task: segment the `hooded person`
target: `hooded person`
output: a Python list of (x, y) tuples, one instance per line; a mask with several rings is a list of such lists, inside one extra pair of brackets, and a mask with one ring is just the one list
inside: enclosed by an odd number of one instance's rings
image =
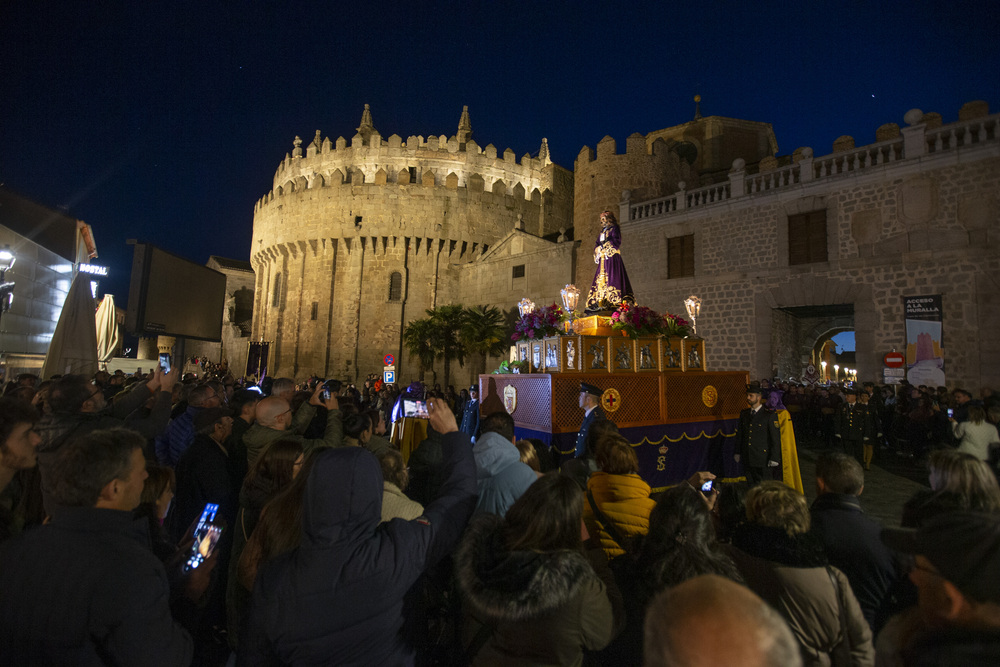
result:
[(477, 471), (477, 481), (478, 499), (475, 511), (477, 515), (487, 513), (503, 516), (519, 497), (537, 480), (537, 476), (531, 468), (520, 460), (520, 453), (515, 444), (515, 421), (505, 409), (488, 415), (482, 422), (482, 433), (472, 449)]
[(789, 412), (783, 402), (784, 391), (775, 389), (768, 394), (765, 404), (765, 407), (777, 416), (781, 443), (781, 455), (782, 481), (787, 485), (800, 493), (804, 493), (797, 453), (797, 445), (792, 420)]
[(395, 519), (380, 525), (384, 480), (377, 458), (363, 448), (342, 448), (319, 451), (307, 478), (303, 510), (301, 546), (266, 565), (257, 577), (245, 637), (239, 651), (239, 664), (413, 664), (414, 651), (404, 638), (404, 596), (424, 571), (453, 550), (473, 510), (476, 498), (475, 470), (469, 438), (458, 431), (454, 416), (442, 399), (428, 400), (431, 425), (442, 434), (444, 481), (436, 498), (426, 507), (423, 516), (411, 521)]

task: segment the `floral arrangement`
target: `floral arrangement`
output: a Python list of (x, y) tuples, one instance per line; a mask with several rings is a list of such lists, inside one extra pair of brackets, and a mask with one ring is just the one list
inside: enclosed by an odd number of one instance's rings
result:
[(528, 373), (528, 365), (527, 361), (515, 361), (511, 362), (504, 360), (497, 369), (493, 371), (493, 374), (511, 374)]
[(690, 324), (687, 320), (679, 316), (668, 313), (665, 313), (663, 317), (664, 323), (664, 334), (673, 337), (686, 337), (691, 335)]
[(630, 338), (636, 338), (640, 336), (653, 336), (662, 334), (664, 330), (664, 319), (656, 311), (644, 306), (631, 305), (623, 301), (611, 317), (613, 330), (622, 332)]
[(657, 336), (662, 335), (684, 337), (689, 335), (689, 323), (681, 317), (668, 313), (661, 315), (655, 311), (645, 306), (630, 305), (626, 302), (622, 302), (618, 309), (611, 316), (613, 330), (622, 332), (630, 338), (636, 338), (640, 336)]
[(521, 339), (539, 339), (549, 336), (553, 336), (562, 333), (562, 328), (561, 324), (566, 318), (564, 311), (560, 306), (554, 304), (534, 310), (522, 316), (515, 324), (515, 330), (510, 339), (517, 341)]

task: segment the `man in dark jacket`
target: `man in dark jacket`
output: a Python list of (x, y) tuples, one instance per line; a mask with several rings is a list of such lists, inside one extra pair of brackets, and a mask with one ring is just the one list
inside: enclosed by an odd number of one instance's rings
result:
[(207, 503), (219, 504), (219, 517), (225, 520), (227, 527), (233, 527), (236, 518), (238, 486), (232, 478), (226, 442), (231, 433), (233, 420), (229, 409), (218, 407), (202, 409), (194, 419), (195, 435), (194, 442), (181, 456), (176, 469), (176, 490), (173, 504), (167, 522), (171, 537), (175, 543), (179, 542), (192, 522), (198, 518)]
[(188, 406), (184, 412), (172, 420), (168, 425), (166, 431), (157, 438), (155, 446), (157, 459), (163, 465), (175, 467), (184, 451), (194, 442), (195, 430), (193, 424), (195, 416), (203, 409), (221, 406), (221, 398), (214, 388), (206, 384), (194, 387), (190, 392), (188, 398)]
[(465, 404), (463, 408), (460, 430), (468, 435), (473, 439), (479, 435), (480, 421), (480, 403), (478, 399), (478, 386), (473, 385), (469, 391), (470, 398)]
[(110, 405), (106, 403), (102, 390), (81, 375), (67, 375), (54, 382), (50, 389), (49, 404), (52, 412), (43, 416), (36, 426), (42, 441), (38, 448), (38, 472), (41, 480), (35, 479), (35, 490), (40, 485), (45, 513), (39, 508), (25, 519), (30, 524), (40, 523), (44, 517), (37, 514), (53, 514), (53, 509), (48, 488), (48, 469), (61, 447), (70, 441), (93, 431), (121, 427), (125, 418), (144, 404), (151, 394), (158, 392), (159, 387), (152, 383), (136, 383), (132, 390), (116, 397)]
[(396, 665), (413, 663), (413, 650), (404, 640), (403, 596), (426, 569), (452, 552), (472, 512), (476, 498), (475, 468), (468, 436), (458, 431), (454, 415), (442, 399), (428, 400), (430, 424), (441, 435), (446, 478), (439, 496), (425, 507), (424, 516), (411, 521), (395, 519), (380, 525), (383, 483), (380, 465), (370, 451), (350, 447), (325, 450), (316, 455), (305, 489), (301, 547), (272, 561), (257, 577), (248, 624), (239, 653), (240, 665), (282, 664), (351, 664)]
[(139, 504), (146, 474), (142, 436), (124, 429), (93, 432), (62, 447), (50, 469), (51, 490), (57, 507), (51, 522), (5, 544), (0, 556), (0, 664), (90, 665), (105, 664), (136, 665), (189, 665), (192, 654), (192, 639), (174, 622), (169, 608), (170, 590), (163, 566), (150, 550), (146, 519), (134, 521), (130, 512)]
[(816, 466), (816, 483), (818, 496), (811, 507), (812, 532), (823, 544), (830, 563), (846, 575), (864, 616), (873, 630), (877, 633), (876, 613), (884, 603), (891, 587), (898, 577), (896, 564), (890, 552), (882, 543), (879, 537), (882, 527), (863, 513), (859, 500), (864, 484), (864, 474), (860, 464), (850, 456), (839, 452), (825, 452), (820, 456)]
[(0, 398), (0, 543), (21, 532), (24, 525), (25, 506), (26, 500), (23, 480), (28, 472), (33, 470), (37, 464), (37, 448), (41, 440), (35, 429), (35, 425), (39, 418), (38, 414), (32, 406), (25, 401), (11, 397)]
[(586, 452), (587, 437), (590, 426), (595, 422), (605, 420), (606, 416), (600, 405), (600, 400), (603, 392), (600, 388), (588, 383), (580, 383), (579, 407), (586, 412), (578, 433), (575, 444), (574, 458), (582, 458)]
[(854, 457), (860, 463), (864, 464), (864, 445), (871, 444), (874, 440), (874, 422), (871, 414), (867, 406), (860, 404), (857, 400), (857, 391), (852, 388), (845, 388), (844, 393), (845, 402), (837, 410), (834, 422), (834, 433), (844, 452)]
[(765, 408), (760, 384), (752, 383), (747, 388), (747, 399), (749, 407), (741, 411), (738, 428), (738, 449), (733, 458), (738, 462), (742, 462), (747, 480), (751, 485), (756, 485), (765, 479), (765, 472), (769, 468), (777, 469), (780, 475), (780, 455), (781, 451), (780, 434), (777, 416)]

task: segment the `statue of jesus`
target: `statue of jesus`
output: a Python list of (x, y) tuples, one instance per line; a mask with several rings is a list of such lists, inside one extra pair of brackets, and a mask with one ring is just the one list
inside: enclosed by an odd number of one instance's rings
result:
[(587, 299), (586, 310), (590, 312), (616, 309), (623, 300), (630, 303), (634, 301), (632, 288), (619, 249), (621, 242), (621, 231), (615, 216), (610, 210), (605, 210), (600, 217), (602, 228), (595, 245), (594, 260), (598, 267)]

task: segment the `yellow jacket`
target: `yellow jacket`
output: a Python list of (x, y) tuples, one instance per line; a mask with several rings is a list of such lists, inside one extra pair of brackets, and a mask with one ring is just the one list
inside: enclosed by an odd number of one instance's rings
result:
[[(649, 515), (656, 503), (650, 497), (651, 487), (636, 474), (609, 474), (602, 471), (592, 473), (588, 481), (588, 490), (593, 496), (596, 503), (605, 516), (612, 521), (619, 534), (625, 538), (647, 534), (649, 527)], [(589, 532), (593, 535), (598, 535), (602, 546), (609, 559), (626, 553), (611, 537), (608, 532), (599, 527), (588, 500), (585, 498), (583, 516)]]

